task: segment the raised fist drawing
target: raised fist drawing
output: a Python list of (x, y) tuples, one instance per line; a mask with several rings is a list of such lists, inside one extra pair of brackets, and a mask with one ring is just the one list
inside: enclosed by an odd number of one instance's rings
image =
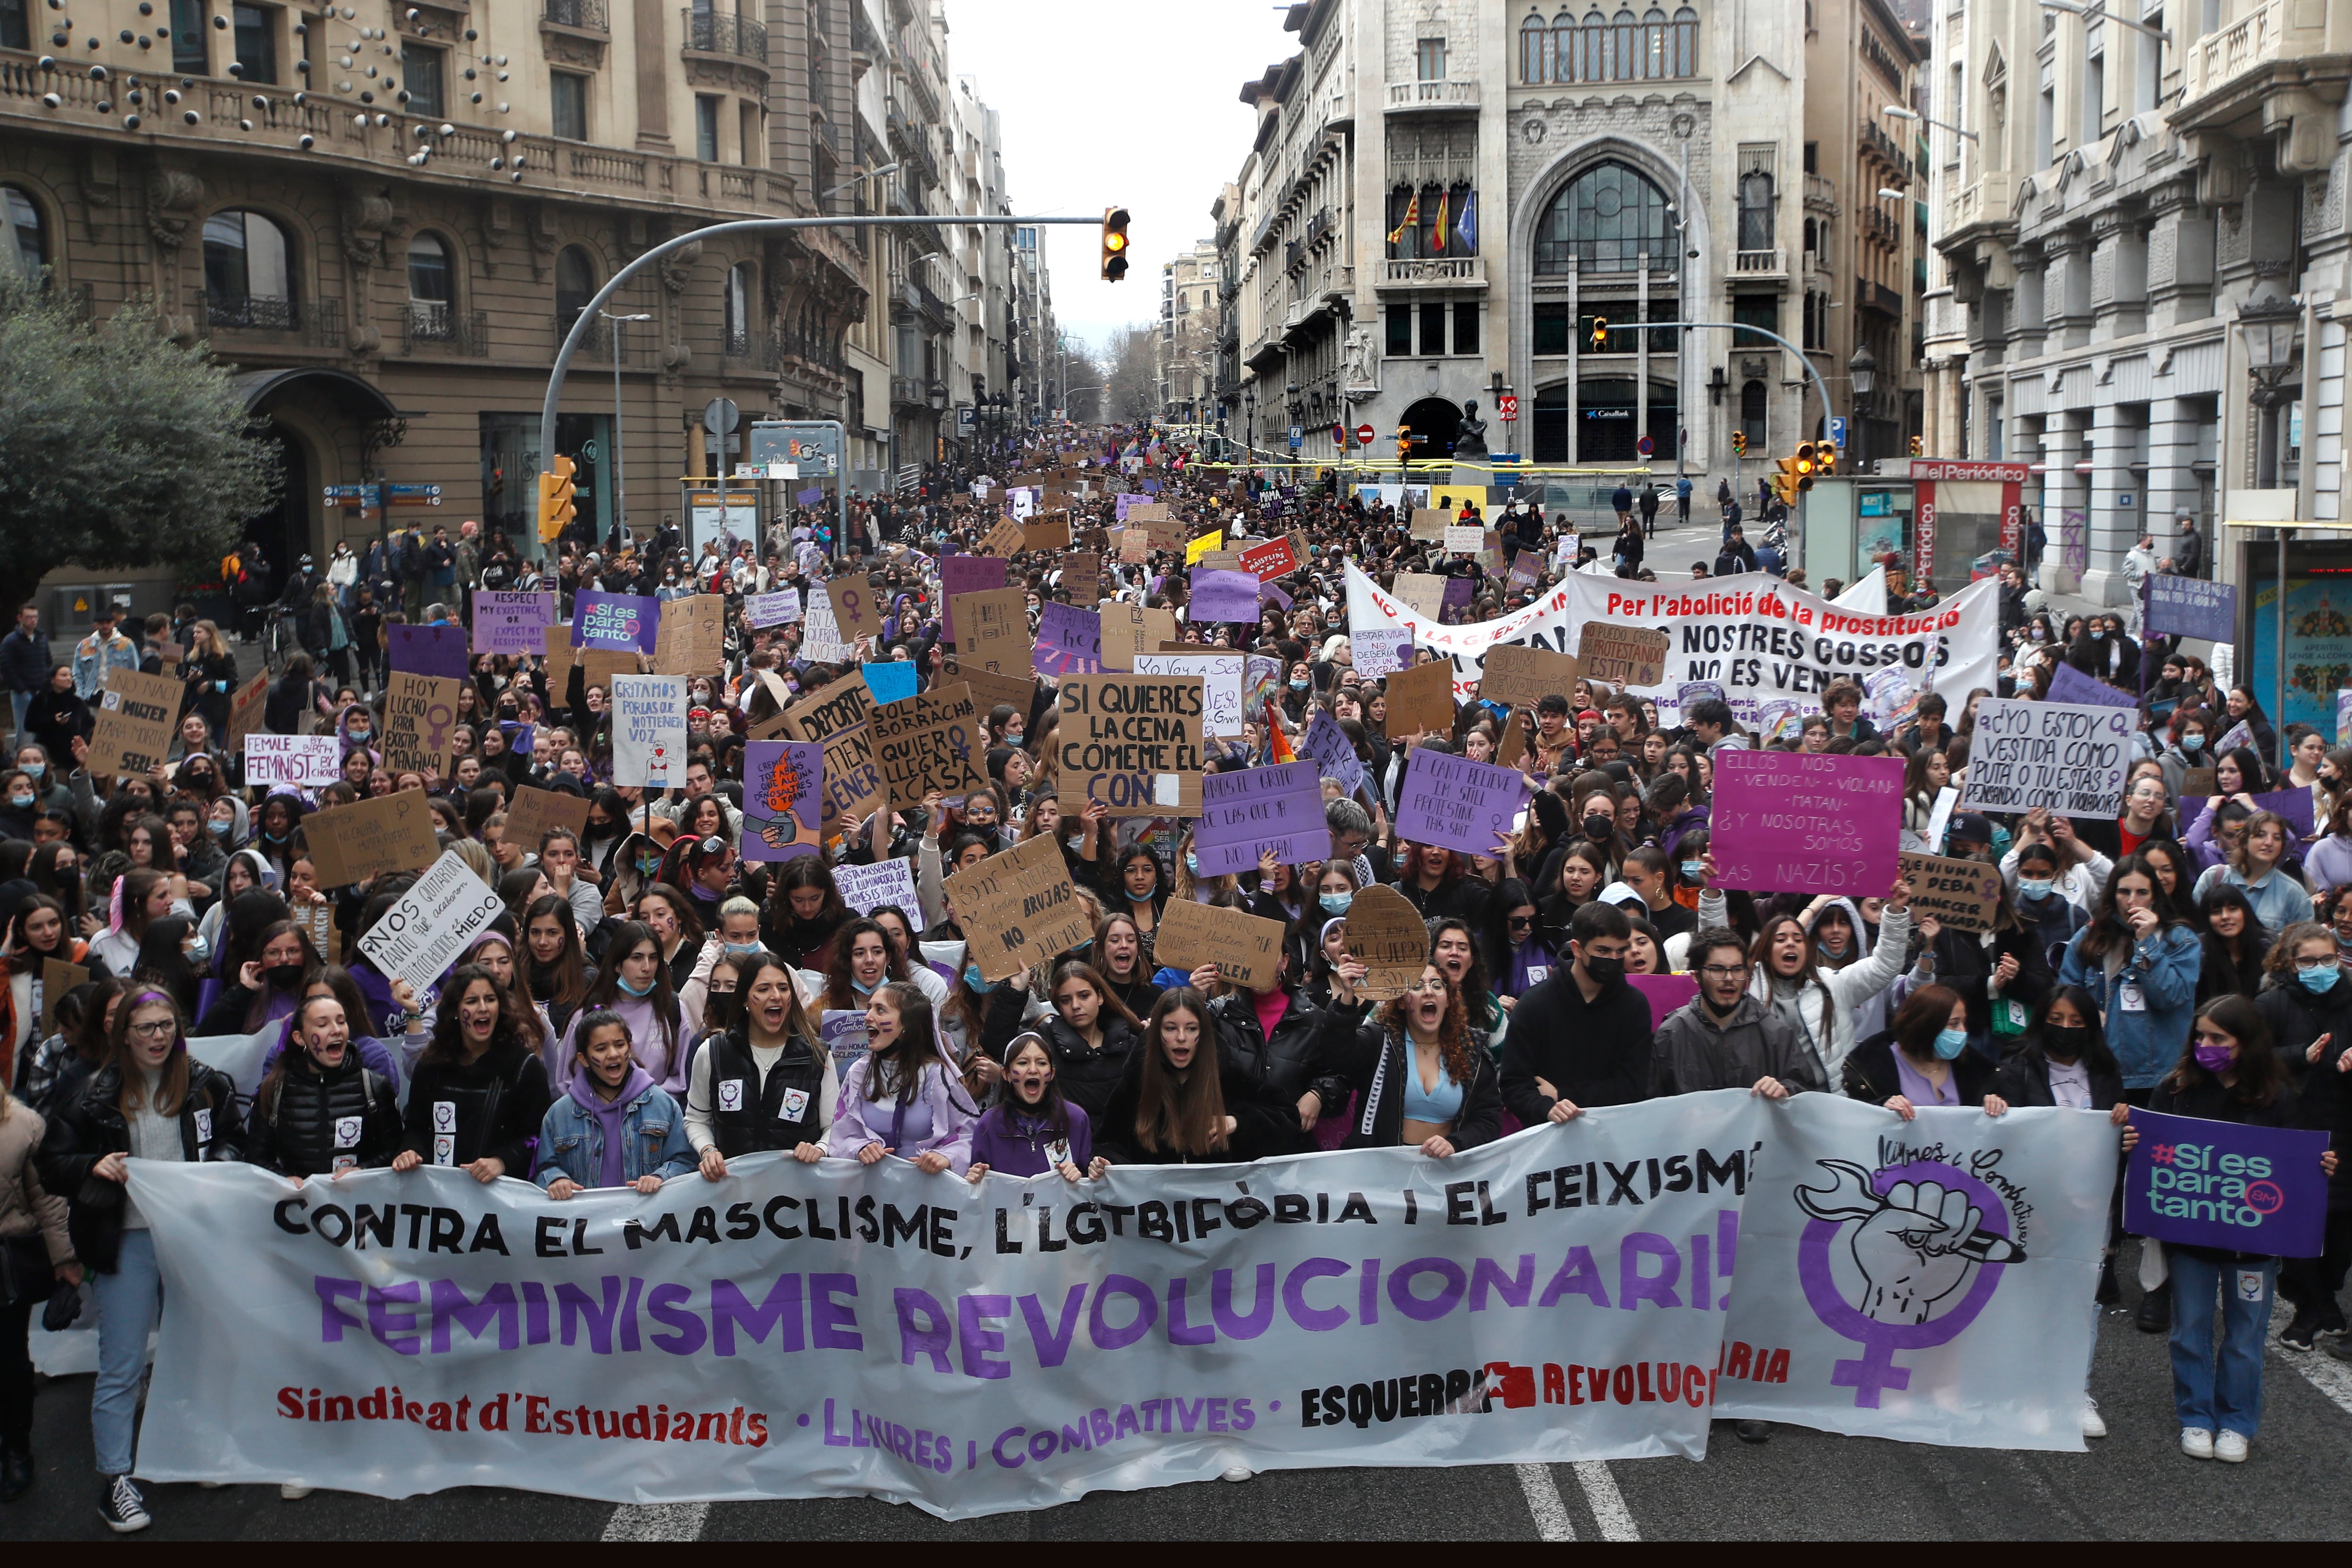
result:
[(1939, 1302), (1964, 1291), (1980, 1264), (2023, 1261), (2025, 1253), (2009, 1239), (1979, 1229), (1982, 1215), (1965, 1193), (1936, 1182), (1898, 1182), (1883, 1195), (1874, 1192), (1871, 1173), (1848, 1161), (1820, 1161), (1835, 1179), (1825, 1190), (1799, 1186), (1796, 1202), (1812, 1217), (1835, 1223), (1860, 1222), (1850, 1241), (1851, 1254), (1864, 1280), (1865, 1290), (1857, 1309), (1874, 1321), (1892, 1324), (1920, 1324), (1935, 1316)]

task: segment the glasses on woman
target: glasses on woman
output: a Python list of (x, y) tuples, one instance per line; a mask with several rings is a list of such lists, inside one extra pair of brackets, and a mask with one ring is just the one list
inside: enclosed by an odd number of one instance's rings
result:
[(1520, 931), (1531, 928), (1534, 917), (1510, 916), (1507, 918), (1508, 929), (1515, 931)]
[(1406, 994), (1429, 995), (1444, 995), (1446, 989), (1446, 983), (1441, 980), (1422, 980), (1408, 984), (1405, 988)]
[(150, 1039), (168, 1038), (173, 1035), (177, 1027), (175, 1020), (166, 1018), (142, 1023), (135, 1022), (128, 1026), (128, 1033), (133, 1036)]

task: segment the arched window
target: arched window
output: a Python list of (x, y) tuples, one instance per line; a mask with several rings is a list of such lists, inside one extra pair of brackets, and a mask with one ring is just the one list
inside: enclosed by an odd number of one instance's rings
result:
[(555, 292), (558, 332), (568, 332), (581, 312), (586, 309), (597, 288), (595, 268), (587, 252), (577, 247), (567, 247), (559, 253), (556, 266)]
[(1576, 68), (1576, 80), (1585, 83), (1608, 80), (1607, 50), (1607, 24), (1601, 13), (1595, 9), (1588, 12), (1579, 29)]
[(28, 280), (39, 280), (49, 260), (42, 210), (23, 189), (13, 185), (0, 185), (0, 214), (6, 221), (13, 243), (0, 244), (0, 268), (10, 269)]
[(290, 330), (299, 325), (292, 272), (292, 248), (282, 227), (268, 216), (250, 211), (229, 210), (208, 216), (204, 228), (204, 259), (209, 323), (214, 327), (253, 330)]
[(1621, 9), (1615, 16), (1612, 25), (1612, 79), (1620, 80), (1636, 79), (1640, 75), (1635, 16), (1630, 9)]
[(1738, 248), (1743, 251), (1769, 250), (1773, 247), (1774, 223), (1773, 178), (1768, 172), (1752, 171), (1741, 176), (1738, 187)]
[(743, 262), (730, 268), (726, 277), (724, 300), (724, 353), (730, 357), (740, 357), (750, 353), (751, 304), (756, 286), (752, 263)]
[(1549, 81), (1566, 84), (1574, 80), (1575, 21), (1571, 13), (1564, 7), (1555, 16), (1551, 25), (1548, 60)]
[(1740, 395), (1741, 427), (1750, 451), (1763, 451), (1769, 444), (1767, 388), (1763, 381), (1751, 379), (1743, 384)]
[(1644, 79), (1654, 79), (1667, 76), (1668, 53), (1667, 47), (1668, 24), (1665, 12), (1654, 6), (1644, 14), (1642, 24), (1641, 73)]
[(1550, 79), (1550, 34), (1539, 14), (1529, 14), (1520, 28), (1520, 67), (1522, 81), (1528, 84), (1543, 84)]
[(446, 241), (432, 232), (422, 232), (411, 238), (406, 254), (409, 300), (408, 310), (408, 334), (416, 339), (446, 340), (455, 336), (455, 279), (450, 250)]
[(1682, 6), (1674, 14), (1669, 47), (1668, 75), (1674, 78), (1688, 78), (1696, 74), (1697, 15), (1693, 7)]
[(1675, 257), (1681, 248), (1679, 229), (1663, 192), (1632, 167), (1613, 161), (1601, 163), (1580, 174), (1555, 197), (1537, 227), (1537, 272), (1559, 273), (1571, 270), (1626, 272), (1636, 270), (1643, 254), (1663, 262)]

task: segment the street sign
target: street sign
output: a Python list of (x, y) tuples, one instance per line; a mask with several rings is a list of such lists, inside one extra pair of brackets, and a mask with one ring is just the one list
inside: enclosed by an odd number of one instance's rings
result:
[(1832, 445), (1843, 451), (1846, 445), (1846, 419), (1842, 416), (1831, 416), (1828, 420), (1829, 435)]
[(383, 487), (391, 505), (394, 507), (438, 507), (443, 503), (442, 487), (437, 484), (392, 483)]
[(1636, 447), (1638, 455), (1645, 458), (1654, 455), (1655, 449), (1654, 438), (1644, 434), (1637, 439)]
[(1303, 445), (1303, 426), (1294, 424), (1288, 428), (1288, 445), (1294, 450), (1297, 449)]
[(1348, 439), (1348, 433), (1344, 425), (1334, 425), (1331, 432), (1335, 444), (1344, 448)]
[(1374, 440), (1376, 433), (1374, 426), (1369, 423), (1358, 426), (1355, 431), (1356, 438), (1360, 444), (1369, 446)]
[(1505, 423), (1516, 423), (1518, 417), (1519, 401), (1517, 394), (1502, 394), (1497, 396), (1496, 404), (1498, 420)]
[(721, 397), (709, 400), (703, 411), (703, 425), (706, 431), (722, 436), (733, 432), (737, 426), (740, 416), (738, 405), (730, 399)]

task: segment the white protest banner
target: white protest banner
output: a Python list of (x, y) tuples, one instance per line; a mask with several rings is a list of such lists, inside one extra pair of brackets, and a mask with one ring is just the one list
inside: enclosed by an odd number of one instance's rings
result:
[(1980, 704), (1959, 806), (1962, 811), (2026, 812), (2039, 806), (2069, 817), (2113, 818), (2120, 812), (2124, 779), (2132, 761), (2131, 736), (2137, 714), (2129, 708), (1987, 698)]
[(1465, 701), (1488, 647), (1514, 642), (1574, 655), (1588, 621), (1664, 629), (1672, 640), (1662, 683), (1633, 689), (1658, 701), (1663, 717), (1672, 718), (1681, 684), (1718, 681), (1743, 723), (1752, 721), (1762, 701), (1778, 697), (1796, 698), (1812, 709), (1832, 680), (1861, 678), (1892, 664), (1916, 669), (1933, 662), (1935, 688), (1956, 693), (1995, 685), (1998, 579), (1979, 579), (1932, 608), (1899, 616), (1860, 614), (1761, 575), (1677, 585), (1570, 574), (1526, 608), (1495, 621), (1449, 626), (1417, 613), (1380, 588), (1351, 562), (1347, 565), (1348, 618), (1352, 633), (1386, 625), (1409, 629), (1414, 646), (1429, 646), (1453, 659), (1457, 700)]
[(331, 784), (341, 776), (341, 743), (336, 735), (283, 735), (267, 732), (247, 733), (244, 744), (244, 776), (247, 786), (267, 787), (281, 784), (305, 788)]
[[(131, 1197), (152, 1224), (168, 1300), (140, 1446), (142, 1479), (314, 1482), (393, 1497), (480, 1484), (635, 1501), (872, 1495), (960, 1519), (1216, 1476), (1226, 1468), (1483, 1465), (1706, 1454), (1710, 1417), (1737, 1414), (1926, 1442), (2078, 1452), (2098, 1266), (2119, 1135), (2098, 1116), (2056, 1109), (1922, 1110), (1916, 1121), (1826, 1094), (1777, 1103), (1732, 1089), (1604, 1109), (1432, 1161), (1401, 1148), (1214, 1166), (1117, 1166), (1092, 1183), (926, 1177), (905, 1161), (798, 1163), (781, 1153), (730, 1161), (729, 1188), (593, 1189), (559, 1206), (520, 1180), (483, 1184), (458, 1170), (363, 1171), (299, 1185), (245, 1163), (131, 1163)], [(403, 1205), (429, 1209), (430, 1226), (394, 1220)]]
[(897, 906), (919, 929), (924, 917), (913, 874), (913, 864), (908, 858), (894, 857), (868, 865), (843, 864), (833, 868), (835, 883), (845, 903), (862, 916), (881, 906)]
[(746, 595), (743, 602), (745, 623), (755, 629), (802, 620), (803, 615), (800, 590), (789, 587), (775, 592)]
[(687, 748), (687, 682), (684, 677), (614, 675), (612, 694), (614, 781), (616, 784), (668, 787), (683, 784)]
[(1203, 682), (1204, 732), (1211, 736), (1240, 738), (1244, 733), (1243, 692), (1245, 664), (1241, 652), (1171, 655), (1139, 653), (1135, 658), (1135, 674), (1143, 675), (1202, 676)]
[(360, 940), (359, 948), (384, 975), (406, 979), (421, 994), (436, 984), (461, 952), (506, 910), (502, 900), (452, 850), (446, 850)]

